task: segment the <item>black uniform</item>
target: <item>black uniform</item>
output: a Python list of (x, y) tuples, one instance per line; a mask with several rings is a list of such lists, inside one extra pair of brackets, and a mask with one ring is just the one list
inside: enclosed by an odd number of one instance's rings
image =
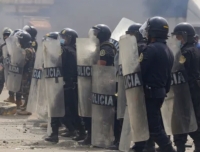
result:
[(58, 128), (60, 127), (60, 121), (68, 128), (70, 132), (75, 132), (75, 130), (81, 131), (80, 132), (80, 133), (84, 134), (84, 129), (81, 118), (78, 115), (78, 99), (77, 80), (77, 68), (76, 55), (76, 51), (75, 47), (67, 46), (63, 46), (62, 49), (63, 50), (62, 57), (63, 77), (65, 83), (64, 87), (65, 105), (65, 116), (62, 118), (52, 118), (51, 121), (52, 129), (55, 128), (55, 132), (59, 133), (58, 132)]
[[(142, 77), (144, 89), (147, 114), (148, 123), (149, 127), (150, 137), (148, 141), (141, 142), (137, 142), (133, 148), (135, 152), (142, 152), (146, 148), (148, 152), (149, 150), (155, 151), (154, 142), (157, 143), (162, 152), (174, 152), (171, 141), (166, 134), (163, 124), (162, 119), (161, 112), (161, 108), (167, 93), (169, 92), (171, 81), (171, 71), (173, 64), (174, 59), (171, 51), (166, 44), (166, 42), (168, 31), (168, 23), (164, 18), (160, 17), (153, 17), (148, 20), (146, 29), (148, 40), (148, 44), (146, 48), (142, 52), (140, 55)], [(149, 147), (144, 147), (151, 144), (148, 143), (152, 143), (152, 149), (148, 149)]]
[(78, 114), (78, 97), (77, 78), (77, 65), (76, 54), (76, 50), (75, 46), (66, 46), (64, 47), (63, 48), (62, 60), (63, 62), (63, 74), (65, 85), (64, 87), (65, 97), (66, 115), (64, 116), (63, 121), (65, 123), (67, 123), (67, 126), (70, 132), (72, 132), (76, 130), (78, 130), (80, 134), (84, 134), (84, 129), (82, 121)]
[[(173, 56), (170, 49), (167, 46), (165, 40), (157, 40), (154, 42), (149, 44), (143, 52), (143, 61), (141, 62), (141, 66), (142, 78), (144, 85), (145, 98), (147, 111), (147, 115), (149, 127), (150, 135), (152, 139), (153, 140), (161, 147), (165, 145), (170, 143), (169, 139), (166, 134), (164, 130), (160, 109), (164, 101), (165, 96), (166, 98), (166, 93), (169, 91), (171, 82), (171, 69), (173, 65)], [(143, 148), (145, 148), (144, 147), (146, 143), (144, 142), (140, 142), (142, 143), (136, 143), (137, 146), (137, 144)]]
[[(195, 148), (196, 151), (194, 152), (199, 152), (200, 150), (200, 109), (200, 88), (197, 81), (198, 81), (199, 77), (199, 53), (200, 53), (198, 49), (196, 48), (196, 44), (194, 43), (189, 43), (182, 47), (181, 50), (182, 54), (185, 58), (186, 59), (184, 64), (186, 72), (187, 72), (188, 78), (189, 87), (191, 95), (195, 113), (197, 121), (198, 126), (198, 130), (194, 132), (190, 133), (189, 132), (190, 137), (194, 140)], [(174, 135), (174, 141), (177, 148), (182, 149), (184, 152), (185, 150), (185, 144), (187, 141), (187, 134), (183, 134), (179, 135)]]

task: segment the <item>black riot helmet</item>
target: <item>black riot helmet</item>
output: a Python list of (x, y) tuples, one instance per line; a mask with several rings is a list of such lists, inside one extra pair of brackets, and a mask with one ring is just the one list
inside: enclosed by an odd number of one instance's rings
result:
[(34, 26), (25, 25), (23, 28), (23, 30), (24, 30), (30, 34), (33, 40), (35, 39), (37, 35), (37, 31)]
[(3, 33), (2, 31), (4, 42), (6, 38), (9, 37), (12, 32), (13, 32), (10, 28), (6, 27), (3, 29)]
[(143, 40), (142, 34), (139, 32), (139, 28), (140, 29), (142, 25), (140, 23), (136, 23), (130, 26), (129, 27), (127, 31), (126, 30), (126, 34), (134, 35), (136, 37), (137, 41), (139, 41)]
[(32, 39), (30, 34), (25, 31), (17, 31), (19, 32), (15, 33), (15, 35), (18, 39), (19, 43), (21, 47), (21, 48), (26, 49), (26, 48), (30, 48), (32, 43), (31, 39)]
[[(66, 43), (64, 44), (68, 45), (71, 45), (72, 46), (76, 44), (76, 38), (78, 38), (78, 35), (76, 31), (70, 28), (65, 28), (58, 34), (60, 35), (62, 39), (64, 39)], [(64, 43), (64, 41), (62, 42)]]
[(103, 24), (99, 24), (91, 28), (96, 31), (94, 32), (96, 33), (94, 33), (97, 38), (99, 39), (100, 43), (104, 42), (109, 40), (111, 36), (111, 31), (109, 27), (107, 25)]
[(168, 23), (166, 19), (162, 17), (157, 16), (155, 17), (150, 18), (147, 22), (147, 26), (146, 28), (148, 39), (151, 38), (165, 39), (169, 38), (168, 37), (169, 28)]
[(194, 38), (196, 34), (194, 27), (189, 23), (185, 22), (181, 23), (179, 23), (174, 29), (172, 33), (172, 35), (177, 35), (182, 36), (185, 42), (194, 42), (195, 38)]

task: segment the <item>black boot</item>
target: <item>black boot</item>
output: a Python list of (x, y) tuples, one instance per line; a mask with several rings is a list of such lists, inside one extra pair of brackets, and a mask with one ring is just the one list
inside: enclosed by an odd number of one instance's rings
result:
[(45, 138), (45, 142), (46, 141), (54, 143), (58, 143), (59, 139), (58, 138), (58, 134), (56, 134), (52, 133), (51, 135)]
[(194, 152), (200, 152), (200, 145), (199, 132), (195, 135), (197, 136), (194, 140), (194, 145), (195, 147), (194, 150), (195, 148)]
[(143, 150), (138, 150), (131, 148), (127, 151), (130, 152), (143, 152)]
[(81, 145), (91, 145), (91, 134), (87, 134), (84, 140), (78, 143)]
[[(160, 147), (160, 151), (163, 152), (176, 152), (176, 151), (173, 147), (171, 143), (169, 144), (164, 147)], [(178, 150), (177, 152), (179, 152)], [(182, 152), (181, 150), (180, 152)], [(185, 152), (184, 150), (183, 152)]]
[(72, 137), (76, 136), (76, 135), (75, 131), (70, 131), (72, 132), (68, 131), (66, 132), (61, 134), (62, 137)]
[(151, 138), (147, 141), (147, 142), (144, 149), (143, 148), (143, 152), (156, 152), (155, 143)]
[(185, 152), (186, 150), (185, 145), (176, 145), (177, 149), (177, 152)]
[(82, 132), (77, 132), (76, 134), (72, 139), (72, 140), (79, 141), (85, 139), (85, 132), (81, 131)]

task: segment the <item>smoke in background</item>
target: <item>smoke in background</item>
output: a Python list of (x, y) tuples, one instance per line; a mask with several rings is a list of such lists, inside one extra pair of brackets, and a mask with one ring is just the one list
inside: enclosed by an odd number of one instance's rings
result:
[(142, 23), (150, 17), (157, 15), (165, 17), (186, 17), (187, 11), (188, 0), (54, 0), (54, 4), (49, 6), (40, 8), (37, 13), (6, 13), (2, 10), (5, 10), (5, 5), (0, 3), (0, 20), (1, 18), (0, 26), (0, 30), (6, 26), (15, 29), (21, 28), (30, 21), (28, 17), (24, 18), (24, 16), (30, 16), (34, 16), (47, 19), (51, 25), (51, 29), (38, 29), (38, 41), (41, 41), (43, 35), (48, 32), (53, 31), (61, 31), (62, 28), (69, 27), (75, 29), (78, 33), (80, 37), (87, 37), (89, 29), (93, 26), (97, 24), (102, 23), (106, 24), (113, 30), (122, 17), (128, 18), (136, 22)]

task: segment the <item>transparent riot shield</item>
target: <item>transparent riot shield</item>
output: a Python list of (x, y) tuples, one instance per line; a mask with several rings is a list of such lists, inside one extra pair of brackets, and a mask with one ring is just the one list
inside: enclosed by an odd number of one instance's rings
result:
[(8, 53), (7, 45), (4, 45), (2, 48), (3, 58), (4, 72), (5, 83), (7, 87), (7, 78), (9, 67), (10, 61), (10, 57)]
[(119, 64), (118, 61), (119, 63), (119, 42), (118, 42), (120, 38), (120, 36), (124, 35), (130, 25), (134, 24), (134, 22), (126, 18), (122, 18), (112, 33), (110, 40), (111, 43), (114, 44), (114, 45), (117, 50), (117, 52), (115, 52), (114, 64), (116, 68), (116, 72), (119, 70), (117, 69)]
[(59, 40), (50, 39), (46, 39), (43, 43), (43, 47), (44, 47), (43, 51), (44, 63), (44, 69), (46, 89), (46, 93), (48, 104), (48, 117), (63, 117), (65, 114), (64, 93), (64, 89), (63, 88), (64, 84), (62, 72), (62, 57), (61, 59), (62, 52)]
[(38, 115), (40, 119), (46, 120), (48, 117), (48, 103), (47, 99), (46, 90), (45, 76), (46, 75), (42, 74), (42, 80), (41, 78), (38, 84), (37, 97), (36, 113), (38, 114)]
[(10, 62), (8, 71), (7, 76), (7, 89), (10, 91), (15, 92), (19, 92), (21, 87), (22, 78), (23, 70), (25, 62), (25, 50), (20, 47), (18, 40), (18, 38), (14, 36), (13, 36), (6, 38), (6, 41), (8, 52), (10, 56)]
[(130, 149), (131, 143), (131, 133), (130, 120), (127, 106), (125, 109), (125, 112), (123, 121), (123, 125), (121, 133), (120, 141), (119, 146), (119, 150), (125, 152), (126, 152)]
[(124, 118), (124, 116), (126, 105), (126, 96), (125, 91), (124, 80), (122, 67), (121, 54), (119, 51), (119, 59), (118, 74), (118, 92), (117, 107), (117, 119)]
[(178, 47), (176, 38), (174, 37), (170, 37), (172, 38), (168, 41), (168, 45), (172, 51), (174, 56), (174, 62), (172, 70), (171, 78), (171, 87), (169, 93), (167, 94), (167, 98), (166, 98), (161, 110), (162, 112), (163, 121), (165, 128), (167, 134), (170, 135), (187, 133), (192, 132), (197, 130), (197, 124), (193, 106), (191, 97), (189, 87), (187, 80), (187, 75), (184, 67), (184, 63), (186, 60), (184, 56), (181, 53), (180, 47)]
[(111, 146), (113, 141), (114, 141), (114, 126), (115, 106), (116, 102), (115, 91), (116, 88), (115, 75), (114, 67), (108, 66), (98, 66), (96, 65), (92, 67), (92, 145), (99, 147), (106, 148), (110, 147)]
[(49, 137), (52, 133), (51, 120), (52, 119), (48, 117), (47, 122), (47, 134)]
[[(46, 100), (46, 94), (44, 88), (45, 90), (45, 84), (44, 82), (45, 78), (43, 72), (44, 72), (43, 65), (44, 62), (43, 57), (43, 53), (41, 49), (36, 52), (36, 56), (35, 61), (34, 68), (32, 76), (31, 85), (29, 93), (29, 95), (27, 107), (27, 111), (31, 112), (32, 113), (37, 113), (38, 115), (45, 116), (45, 113), (47, 113), (46, 108), (47, 103)], [(42, 96), (41, 94), (42, 92)]]
[(131, 128), (132, 134), (132, 140), (133, 142), (144, 141), (148, 139), (149, 139), (149, 132), (148, 125), (146, 108), (144, 94), (142, 82), (141, 77), (140, 67), (138, 51), (137, 42), (135, 36), (126, 35), (121, 37), (119, 43), (120, 45), (120, 49), (122, 64), (124, 79), (125, 83), (126, 95), (127, 102)]
[(126, 18), (122, 18), (121, 20), (116, 27), (112, 33), (111, 38), (115, 40), (115, 41), (119, 41), (120, 37), (125, 34), (125, 33), (128, 29), (130, 25), (134, 24), (135, 22), (132, 21)]
[(96, 64), (98, 59), (99, 59), (99, 52), (97, 48), (99, 48), (98, 44), (88, 38), (79, 38), (76, 40), (77, 54), (77, 59), (78, 79), (78, 99), (79, 115), (83, 117), (91, 117), (91, 113), (92, 95), (92, 65)]

